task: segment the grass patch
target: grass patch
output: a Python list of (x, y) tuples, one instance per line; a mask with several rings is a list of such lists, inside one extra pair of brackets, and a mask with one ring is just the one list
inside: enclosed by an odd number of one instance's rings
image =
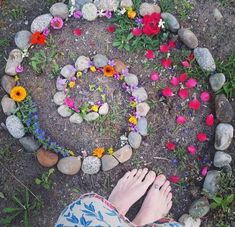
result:
[(10, 41), (7, 39), (0, 39), (0, 48), (7, 47), (10, 45)]
[(235, 4), (235, 1), (233, 0), (219, 0), (219, 1), (222, 6), (226, 6), (230, 5)]

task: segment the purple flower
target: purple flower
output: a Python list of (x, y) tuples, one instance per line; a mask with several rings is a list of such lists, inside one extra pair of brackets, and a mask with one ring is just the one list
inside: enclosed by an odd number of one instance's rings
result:
[(122, 70), (122, 72), (123, 76), (127, 76), (129, 72), (128, 73), (128, 68), (126, 68)]
[(43, 30), (43, 35), (47, 37), (49, 35), (50, 31), (47, 27)]
[(108, 66), (109, 65), (113, 67), (115, 66), (115, 61), (113, 60), (109, 60), (108, 62)]
[(73, 15), (74, 18), (79, 19), (82, 17), (82, 12), (78, 10), (74, 12)]
[(23, 70), (23, 66), (19, 65), (16, 67), (16, 72), (18, 73), (22, 73), (24, 69)]
[(106, 11), (104, 15), (106, 18), (110, 19), (112, 16), (112, 12), (110, 11)]
[(135, 21), (138, 25), (142, 24), (143, 19), (138, 17), (135, 19)]
[(63, 18), (58, 17), (54, 17), (51, 21), (51, 25), (54, 29), (58, 29), (57, 30), (62, 28), (63, 27), (63, 23), (64, 23), (62, 19)]

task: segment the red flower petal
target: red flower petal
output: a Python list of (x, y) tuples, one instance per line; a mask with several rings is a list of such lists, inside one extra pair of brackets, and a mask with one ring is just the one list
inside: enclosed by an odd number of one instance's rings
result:
[(189, 68), (190, 67), (190, 63), (187, 61), (183, 61), (180, 63), (184, 66), (182, 67)]
[(178, 94), (180, 98), (184, 100), (185, 99), (187, 99), (189, 94), (188, 95), (188, 90), (187, 89), (183, 89), (183, 88), (179, 90)]
[(197, 150), (195, 146), (193, 145), (189, 145), (187, 148), (187, 150), (190, 154), (195, 155)]
[(176, 118), (176, 122), (179, 124), (185, 124), (187, 120), (186, 119), (184, 116), (179, 116)]
[(110, 25), (107, 29), (108, 32), (111, 33), (115, 32), (116, 29), (115, 25)]
[(180, 177), (175, 175), (173, 175), (169, 177), (170, 182), (175, 183), (179, 183), (180, 181)]
[(208, 140), (207, 135), (204, 133), (198, 133), (197, 135), (197, 139), (201, 142), (206, 142), (204, 141)]
[(164, 44), (160, 45), (160, 52), (164, 53), (168, 53), (169, 52), (169, 48), (167, 44)]
[(168, 42), (168, 46), (171, 50), (171, 48), (175, 48), (176, 46), (176, 44), (174, 40), (172, 39), (171, 38)]
[(166, 148), (170, 151), (174, 151), (176, 147), (176, 145), (174, 143), (170, 142), (169, 142), (166, 144)]
[(132, 35), (137, 37), (142, 35), (143, 33), (142, 29), (140, 28), (133, 28), (132, 31)]
[(192, 78), (188, 79), (188, 80), (185, 84), (186, 87), (190, 88), (194, 88), (197, 84), (197, 80)]
[(208, 167), (206, 166), (202, 168), (201, 173), (202, 176), (206, 176), (208, 171)]
[(207, 116), (206, 119), (206, 125), (211, 126), (215, 125), (214, 124), (214, 118), (213, 114), (211, 114)]
[(187, 78), (188, 77), (187, 73), (184, 73), (180, 75), (179, 78), (180, 82), (184, 82)]
[(192, 53), (190, 54), (189, 55), (187, 58), (188, 61), (192, 61), (194, 58), (194, 54)]
[(173, 86), (178, 86), (180, 82), (178, 77), (173, 76), (170, 82)]
[(190, 109), (197, 110), (199, 110), (201, 105), (199, 101), (195, 98), (194, 100), (190, 101), (188, 105)]
[(80, 36), (81, 35), (81, 31), (78, 27), (77, 29), (73, 30), (73, 34), (76, 36)]
[(147, 50), (146, 52), (146, 56), (145, 54), (146, 58), (150, 59), (154, 59), (155, 57), (154, 51), (152, 50)]
[(167, 87), (162, 90), (162, 95), (166, 97), (170, 97), (173, 96), (173, 92), (172, 92), (171, 88)]
[(200, 98), (203, 102), (208, 102), (209, 101), (211, 97), (209, 93), (206, 91), (205, 91), (201, 93)]
[(161, 62), (162, 66), (166, 69), (170, 67), (172, 63), (172, 62), (170, 58), (165, 58), (161, 60)]

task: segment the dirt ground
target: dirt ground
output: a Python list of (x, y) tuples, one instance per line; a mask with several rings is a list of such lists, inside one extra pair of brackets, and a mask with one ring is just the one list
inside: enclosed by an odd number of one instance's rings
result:
[[(72, 20), (66, 23), (62, 31), (52, 32), (56, 44), (60, 44), (58, 51), (66, 54), (57, 61), (62, 66), (74, 62), (79, 55), (92, 56), (97, 53), (105, 54), (110, 58), (119, 58), (131, 67), (129, 71), (139, 76), (140, 83), (147, 89), (152, 109), (147, 118), (150, 125), (149, 130), (149, 135), (145, 137), (140, 148), (134, 152), (132, 159), (107, 173), (101, 172), (97, 175), (90, 176), (80, 173), (72, 177), (63, 175), (57, 171), (52, 177), (53, 183), (52, 188), (47, 191), (34, 184), (34, 179), (47, 170), (40, 166), (36, 160), (35, 155), (24, 152), (18, 142), (10, 136), (4, 129), (0, 127), (0, 148), (4, 149), (9, 145), (9, 150), (1, 160), (6, 168), (33, 191), (37, 195), (41, 197), (45, 204), (44, 208), (31, 218), (32, 226), (53, 226), (59, 214), (65, 205), (77, 198), (82, 193), (93, 191), (107, 197), (121, 176), (128, 170), (135, 168), (141, 168), (145, 166), (158, 172), (162, 172), (168, 176), (176, 174), (187, 180), (187, 184), (181, 187), (173, 185), (174, 203), (170, 216), (177, 218), (188, 210), (190, 203), (200, 195), (201, 179), (194, 172), (196, 164), (189, 157), (187, 166), (183, 169), (179, 168), (183, 164), (175, 162), (175, 156), (164, 148), (167, 139), (175, 139), (183, 147), (187, 144), (196, 142), (195, 137), (196, 133), (203, 130), (209, 135), (209, 143), (199, 144), (199, 154), (205, 157), (200, 165), (211, 165), (211, 157), (214, 151), (213, 144), (214, 128), (206, 129), (202, 123), (205, 116), (213, 111), (213, 103), (203, 106), (200, 114), (193, 114), (194, 120), (187, 124), (187, 129), (176, 129), (175, 118), (180, 112), (190, 115), (180, 103), (180, 99), (174, 98), (169, 101), (162, 99), (159, 95), (159, 86), (150, 82), (149, 75), (152, 70), (152, 64), (148, 69), (144, 69), (144, 57), (134, 53), (127, 53), (113, 49), (111, 42), (114, 36), (105, 31), (108, 23), (100, 19), (94, 22), (79, 22)], [(56, 113), (56, 106), (52, 101), (53, 95), (56, 91), (55, 84), (55, 79), (49, 79), (46, 73), (40, 76), (36, 76), (30, 67), (24, 64), (26, 70), (21, 79), (23, 85), (29, 90), (39, 109), (41, 124), (46, 133), (65, 146), (76, 151), (85, 150), (89, 151), (98, 146), (107, 146), (119, 147), (119, 138), (125, 131), (127, 114), (119, 111), (117, 115), (117, 121), (109, 128), (108, 123), (104, 127), (108, 129), (103, 136), (99, 131), (99, 125), (93, 124), (71, 125), (68, 119), (63, 119)], [(235, 48), (234, 18), (235, 14), (235, 9), (233, 5), (221, 6), (218, 1), (193, 1), (194, 9), (184, 18), (180, 21), (184, 28), (192, 28), (199, 40), (199, 45), (208, 47), (214, 56), (223, 59)], [(3, 1), (0, 16), (0, 39), (6, 39), (10, 41), (7, 47), (0, 46), (0, 76), (4, 73), (5, 58), (14, 45), (13, 37), (16, 32), (23, 29), (30, 29), (30, 24), (36, 16), (48, 11), (49, 1), (35, 1)], [(0, 192), (4, 193), (6, 199), (1, 199), (0, 210), (7, 205), (14, 190), (21, 185), (7, 173), (5, 169), (0, 166)], [(117, 82), (111, 82), (104, 79), (100, 81), (103, 86), (108, 84), (111, 91), (108, 100), (110, 104), (115, 103), (118, 109), (126, 108), (127, 95), (121, 89)], [(221, 22), (216, 22), (213, 16), (213, 10), (217, 6), (224, 17)], [(12, 10), (20, 6), (24, 9), (21, 17), (15, 20)], [(71, 31), (77, 27), (81, 28), (83, 35), (76, 40)], [(132, 219), (141, 205), (140, 200), (127, 215)], [(5, 122), (5, 116), (0, 109), (0, 122)], [(235, 145), (234, 141), (230, 148), (232, 156)], [(4, 93), (0, 87), (0, 98)], [(36, 50), (35, 48), (31, 53), (30, 58)], [(22, 226), (16, 222), (14, 226)], [(163, 76), (168, 77), (169, 72)], [(196, 93), (201, 92), (200, 87)], [(111, 132), (110, 128), (116, 128)], [(79, 193), (73, 189), (79, 189)], [(204, 223), (208, 222), (205, 218)]]

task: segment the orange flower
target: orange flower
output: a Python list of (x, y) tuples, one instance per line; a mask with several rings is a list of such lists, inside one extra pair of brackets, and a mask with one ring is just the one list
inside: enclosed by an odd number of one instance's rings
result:
[(106, 77), (113, 77), (115, 73), (115, 71), (114, 67), (110, 66), (111, 65), (107, 65), (103, 68), (103, 72)]
[(10, 96), (14, 101), (19, 102), (23, 101), (26, 97), (27, 93), (24, 87), (20, 86), (15, 86), (12, 90), (11, 89)]
[(135, 18), (137, 13), (135, 12), (137, 11), (129, 10), (128, 10), (127, 14), (129, 19), (134, 19)]
[(39, 32), (36, 32), (32, 34), (31, 40), (31, 44), (34, 45), (36, 44), (43, 45), (45, 44), (45, 36)]
[(99, 158), (101, 158), (103, 155), (105, 151), (104, 147), (100, 147), (95, 149), (94, 149), (92, 154), (94, 155), (92, 156), (95, 156)]

